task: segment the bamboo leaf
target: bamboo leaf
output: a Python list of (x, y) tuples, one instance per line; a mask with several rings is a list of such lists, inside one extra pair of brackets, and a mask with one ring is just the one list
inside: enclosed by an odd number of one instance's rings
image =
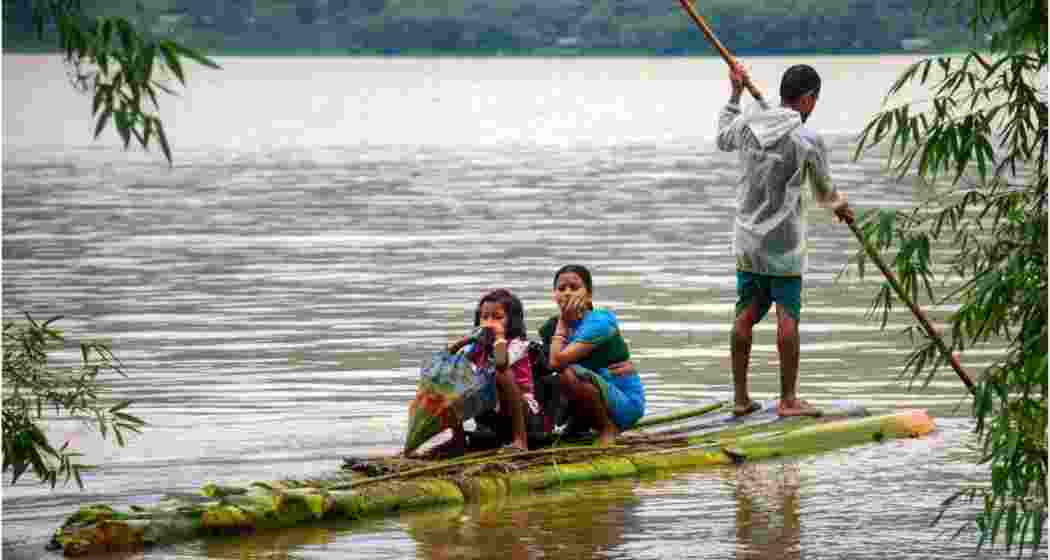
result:
[(150, 118), (145, 118), (143, 125), (143, 146), (147, 149), (153, 130), (153, 120)]
[(114, 19), (117, 32), (121, 39), (125, 51), (129, 53), (133, 52), (136, 46), (137, 36), (132, 26), (126, 19), (118, 17)]
[(97, 87), (93, 97), (92, 108), (92, 116), (96, 116), (100, 107), (106, 100), (108, 89), (104, 84)]
[(156, 81), (151, 82), (151, 86), (155, 87), (159, 89), (163, 92), (169, 95), (176, 95), (176, 92), (163, 84)]
[(884, 248), (890, 246), (894, 229), (894, 225), (897, 215), (895, 211), (881, 211), (879, 215), (878, 236), (877, 238), (878, 246)]
[(893, 117), (893, 112), (882, 114), (877, 120), (877, 125), (875, 129), (872, 141), (874, 143), (879, 143), (882, 139), (884, 134), (884, 130), (891, 121)]
[(937, 62), (943, 74), (943, 75), (947, 76), (949, 74), (951, 66), (951, 59), (946, 57), (937, 58)]
[[(143, 71), (142, 73), (141, 82), (144, 88), (149, 88), (149, 83), (152, 78), (153, 67), (155, 61), (157, 48), (155, 44), (151, 44), (143, 50), (141, 55)], [(154, 99), (154, 104), (156, 107), (156, 103)]]
[(17, 457), (11, 462), (12, 470), (12, 485), (16, 484), (18, 480), (27, 469), (29, 466), (29, 462), (23, 457)]
[(924, 60), (910, 66), (901, 75), (891, 86), (884, 102), (900, 91), (907, 82), (910, 81), (920, 66), (924, 64), (928, 65), (930, 61), (928, 60)]
[(122, 422), (117, 425), (123, 430), (130, 431), (136, 433), (142, 433), (140, 428), (138, 426)]
[(929, 71), (932, 65), (932, 61), (926, 60), (924, 65), (920, 81), (921, 85), (927, 83), (928, 75), (929, 75)]
[(173, 42), (171, 44), (176, 52), (204, 66), (214, 69), (222, 69), (219, 65), (206, 56), (194, 50), (177, 43)]
[(96, 54), (96, 62), (98, 65), (101, 72), (102, 76), (108, 76), (109, 72), (109, 56), (107, 52), (103, 51)]
[(118, 132), (122, 139), (125, 149), (127, 149), (130, 143), (130, 130), (129, 132), (130, 125), (128, 121), (127, 114), (124, 110), (119, 110), (114, 113), (114, 121)]
[(869, 144), (868, 140), (869, 134), (873, 126), (875, 126), (876, 121), (872, 119), (865, 127), (859, 136), (859, 140), (855, 149), (853, 159), (858, 160), (865, 146)]
[[(146, 145), (145, 139), (142, 134), (138, 129), (133, 126), (132, 125), (129, 129), (131, 133), (136, 139), (144, 149)], [(124, 147), (127, 148), (127, 146)]]
[(179, 59), (178, 54), (174, 47), (172, 42), (168, 41), (162, 41), (159, 45), (161, 53), (168, 67), (174, 74), (180, 83), (184, 85), (185, 81), (183, 71)]
[(888, 322), (888, 317), (893, 304), (891, 289), (888, 283), (884, 283), (882, 287), (883, 313), (881, 327), (884, 331)]
[(101, 47), (107, 50), (109, 49), (112, 39), (114, 28), (114, 24), (112, 20), (108, 18), (102, 18), (99, 24), (99, 34), (101, 42)]
[(158, 119), (154, 118), (154, 121), (158, 138), (163, 152), (170, 165), (172, 164), (171, 150), (164, 130), (162, 122)]
[(111, 108), (107, 105), (102, 114), (98, 119), (94, 134), (94, 137), (97, 139), (100, 134), (105, 127), (109, 120), (112, 114)]
[(114, 416), (122, 420), (131, 424), (144, 425), (145, 421), (135, 416), (126, 413), (120, 412), (114, 412)]

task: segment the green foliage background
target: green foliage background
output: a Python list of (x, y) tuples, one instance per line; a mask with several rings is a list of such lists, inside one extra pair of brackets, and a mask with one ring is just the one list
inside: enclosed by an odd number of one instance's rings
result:
[(111, 432), (119, 445), (124, 446), (127, 432), (139, 432), (145, 421), (124, 411), (132, 402), (107, 399), (102, 377), (111, 374), (125, 375), (121, 363), (104, 343), (91, 341), (79, 343), (81, 362), (78, 366), (55, 365), (48, 355), (65, 347), (65, 339), (61, 331), (53, 326), (59, 317), (40, 323), (27, 314), (24, 321), (6, 321), (3, 325), (3, 372), (2, 441), (3, 473), (11, 472), (13, 485), (30, 468), (39, 481), (54, 487), (59, 478), (73, 479), (83, 488), (82, 471), (95, 467), (79, 462), (80, 453), (66, 442), (57, 448), (44, 431), (48, 420), (56, 418), (77, 418), (94, 425), (103, 438)]
[[(218, 52), (319, 52), (329, 54), (353, 52), (436, 51), (516, 52), (537, 50), (578, 54), (614, 49), (671, 54), (708, 54), (712, 52), (674, 0), (357, 0), (219, 0), (208, 3), (190, 0), (83, 0), (87, 14), (126, 17), (141, 30), (164, 34), (192, 48)], [(928, 50), (942, 51), (966, 47), (976, 40), (966, 28), (966, 13), (926, 13), (926, 3), (909, 0), (796, 0), (787, 2), (730, 0), (705, 1), (699, 8), (731, 51), (744, 55), (802, 52), (878, 52), (902, 50), (902, 41), (925, 38)], [(46, 45), (33, 39), (27, 24), (33, 0), (4, 0), (4, 49), (35, 49)]]

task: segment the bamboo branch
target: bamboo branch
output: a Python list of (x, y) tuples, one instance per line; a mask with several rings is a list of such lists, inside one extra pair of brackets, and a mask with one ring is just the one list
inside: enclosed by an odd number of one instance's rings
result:
[(706, 414), (710, 412), (718, 410), (725, 406), (726, 402), (720, 402), (700, 407), (662, 416), (657, 416), (648, 418), (644, 418), (636, 423), (630, 430), (634, 430), (646, 427), (673, 422)]

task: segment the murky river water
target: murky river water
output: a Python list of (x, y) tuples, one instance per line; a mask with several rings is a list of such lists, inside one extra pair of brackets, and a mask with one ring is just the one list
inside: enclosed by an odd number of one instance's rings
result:
[[(131, 374), (111, 385), (151, 425), (125, 449), (101, 443), (78, 423), (54, 423), (52, 433), (82, 447), (102, 469), (87, 477), (85, 491), (3, 482), (3, 555), (34, 558), (64, 517), (85, 503), (150, 504), (166, 492), (193, 492), (207, 482), (237, 483), (331, 472), (344, 457), (399, 449), (420, 359), (468, 326), (475, 300), (490, 288), (509, 287), (525, 301), (530, 333), (554, 310), (548, 289), (556, 267), (578, 261), (594, 271), (597, 301), (616, 310), (644, 375), (652, 414), (731, 397), (727, 338), (735, 295), (730, 233), (735, 159), (713, 148), (715, 114), (727, 92), (721, 61), (672, 59), (225, 59), (223, 72), (193, 71), (184, 98), (164, 104), (177, 162), (170, 169), (157, 154), (123, 153), (110, 138), (91, 144), (90, 99), (72, 94), (54, 57), (3, 57), (3, 316), (63, 314), (68, 336), (108, 338)], [(857, 447), (816, 456), (658, 478), (587, 485), (503, 503), (162, 547), (133, 558), (925, 558), (974, 557), (974, 533), (949, 538), (974, 509), (959, 507), (931, 530), (940, 503), (962, 482), (979, 480), (982, 471), (957, 458), (971, 428), (962, 390), (948, 372), (924, 390), (910, 390), (898, 378), (909, 343), (897, 334), (909, 316), (895, 313), (886, 332), (864, 316), (879, 279), (836, 278), (855, 249), (848, 230), (817, 210), (810, 218), (812, 256), (802, 304), (802, 394), (817, 404), (849, 398), (876, 412), (908, 407), (929, 408), (940, 429), (928, 438)], [(812, 126), (830, 133), (835, 180), (857, 208), (908, 206), (913, 187), (885, 179), (877, 157), (851, 162), (851, 140), (908, 58), (818, 58), (826, 82)], [(773, 325), (758, 327), (751, 379), (756, 397), (774, 398), (779, 384)], [(760, 59), (752, 62), (753, 75), (772, 94), (788, 59)], [(964, 356), (965, 365), (978, 368), (994, 355), (977, 351)]]

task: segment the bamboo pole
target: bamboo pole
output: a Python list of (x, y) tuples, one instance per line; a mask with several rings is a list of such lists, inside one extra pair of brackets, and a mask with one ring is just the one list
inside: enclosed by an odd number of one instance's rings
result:
[[(701, 30), (710, 43), (714, 46), (726, 63), (731, 67), (737, 67), (736, 60), (717, 38), (713, 31), (703, 18), (696, 12), (690, 0), (678, 0), (689, 15)], [(764, 99), (760, 90), (753, 84), (748, 75), (744, 84), (754, 99), (764, 108), (768, 108), (768, 104)]]
[(719, 402), (694, 409), (686, 410), (681, 412), (641, 419), (634, 426), (629, 429), (632, 430), (668, 423), (703, 415), (723, 408), (727, 404), (724, 402)]
[[(935, 343), (943, 356), (972, 395), (976, 395), (976, 388), (970, 376), (962, 367), (957, 358), (953, 355), (940, 334), (932, 325), (926, 315), (912, 299), (908, 297), (894, 275), (885, 264), (876, 250), (865, 241), (862, 233), (856, 225), (853, 220), (846, 220), (847, 225), (864, 248), (867, 254), (878, 267), (892, 287), (897, 295), (909, 308), (927, 334)], [(706, 37), (718, 51), (730, 67), (737, 67), (736, 61), (716, 37), (712, 29), (694, 9), (690, 0), (679, 0), (681, 4)], [(747, 76), (744, 84), (750, 93), (763, 108), (769, 107), (757, 88)]]
[(869, 257), (880, 270), (897, 295), (909, 308), (927, 334), (935, 343), (942, 354), (947, 360), (957, 375), (972, 395), (976, 395), (976, 388), (968, 373), (963, 369), (956, 356), (950, 351), (940, 334), (933, 326), (926, 315), (912, 299), (908, 297), (895, 275), (884, 262), (876, 249), (868, 243), (853, 219), (844, 220)]

